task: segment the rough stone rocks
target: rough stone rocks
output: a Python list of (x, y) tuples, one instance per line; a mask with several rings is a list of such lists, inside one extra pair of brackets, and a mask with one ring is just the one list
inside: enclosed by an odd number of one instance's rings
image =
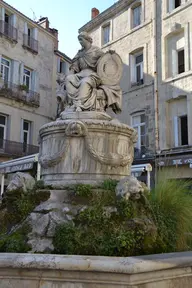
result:
[(117, 184), (116, 189), (116, 196), (120, 198), (123, 198), (127, 200), (131, 199), (134, 200), (140, 199), (141, 196), (144, 191), (143, 185), (134, 177), (133, 176), (129, 176), (124, 178)]
[(13, 191), (21, 188), (24, 192), (33, 188), (35, 184), (35, 179), (30, 175), (26, 173), (18, 172), (14, 174), (11, 181), (10, 182), (7, 188), (7, 191)]

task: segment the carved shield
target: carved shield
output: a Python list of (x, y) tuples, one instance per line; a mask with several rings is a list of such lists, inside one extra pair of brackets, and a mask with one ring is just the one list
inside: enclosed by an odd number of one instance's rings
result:
[(119, 85), (120, 80), (122, 75), (123, 68), (123, 64), (121, 59), (119, 55), (116, 52), (112, 51), (108, 51), (99, 59), (97, 67), (97, 73), (102, 81), (102, 84), (105, 85)]

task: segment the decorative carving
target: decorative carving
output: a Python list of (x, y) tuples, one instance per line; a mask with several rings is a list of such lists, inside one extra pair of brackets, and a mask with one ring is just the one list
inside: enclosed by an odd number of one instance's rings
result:
[(54, 154), (50, 156), (49, 154), (42, 154), (42, 142), (40, 146), (39, 157), (39, 162), (43, 168), (47, 169), (48, 168), (57, 165), (64, 157), (68, 149), (69, 145), (69, 140), (67, 137), (64, 141), (63, 147), (59, 152), (55, 153)]
[(84, 123), (80, 121), (71, 121), (68, 125), (65, 131), (66, 136), (72, 136), (76, 137), (85, 136), (87, 132), (87, 129)]
[(62, 106), (66, 113), (68, 112), (83, 111), (98, 111), (103, 112), (110, 106), (115, 113), (121, 112), (122, 92), (119, 85), (122, 74), (122, 62), (120, 56), (114, 51), (109, 51), (105, 53), (98, 47), (92, 45), (92, 38), (85, 32), (81, 32), (78, 37), (80, 43), (82, 47), (78, 52), (72, 61), (72, 65), (70, 67), (70, 75), (59, 75), (57, 81), (60, 86), (57, 95), (61, 101), (58, 110)]
[(42, 156), (41, 152), (41, 148), (40, 150), (40, 154), (39, 161), (43, 168), (46, 168), (51, 167), (56, 165), (62, 160), (64, 156), (67, 151), (70, 141), (68, 137), (82, 137), (83, 135), (85, 142), (85, 146), (87, 150), (91, 157), (97, 161), (98, 161), (103, 164), (113, 166), (113, 167), (118, 166), (125, 166), (132, 162), (133, 160), (133, 151), (134, 147), (132, 141), (128, 141), (130, 142), (126, 144), (129, 145), (128, 152), (126, 155), (121, 155), (117, 153), (100, 153), (96, 151), (92, 144), (92, 137), (91, 137), (85, 124), (81, 121), (74, 121), (76, 120), (69, 122), (69, 123), (65, 130), (65, 136), (66, 134), (64, 145), (62, 149), (58, 152), (51, 156), (47, 154)]

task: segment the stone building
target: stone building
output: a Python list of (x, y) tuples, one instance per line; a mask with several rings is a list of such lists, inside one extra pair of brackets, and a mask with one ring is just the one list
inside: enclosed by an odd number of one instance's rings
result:
[(169, 178), (188, 179), (192, 178), (192, 90), (192, 21), (191, 17), (192, 13), (192, 1), (182, 0), (163, 0), (157, 2), (157, 60), (158, 89), (159, 123), (159, 149), (157, 159), (157, 167), (164, 172), (163, 175), (167, 175)]
[(55, 119), (57, 106), (56, 99), (56, 89), (58, 42), (58, 30), (50, 28), (48, 18), (44, 17), (37, 22), (33, 21), (14, 8), (3, 1), (0, 1), (0, 60), (1, 64), (0, 85), (0, 161), (4, 161), (11, 158), (24, 156), (38, 152), (38, 138), (39, 128), (44, 124)]
[(121, 121), (134, 127), (138, 133), (138, 141), (135, 150), (135, 157), (134, 164), (151, 163), (154, 167), (155, 137), (155, 115), (154, 86), (154, 76), (155, 72), (154, 61), (155, 56), (154, 53), (154, 7), (153, 0), (143, 1), (130, 1), (120, 0), (100, 14), (96, 8), (92, 8), (92, 18), (90, 22), (81, 27), (79, 31), (87, 31), (93, 38), (94, 45), (101, 47), (104, 51), (111, 50), (115, 50), (122, 58), (124, 69), (121, 85), (123, 92), (123, 108), (122, 112), (118, 117)]

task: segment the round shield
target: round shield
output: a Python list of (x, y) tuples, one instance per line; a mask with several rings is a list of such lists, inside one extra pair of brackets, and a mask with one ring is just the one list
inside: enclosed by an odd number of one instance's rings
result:
[(97, 73), (99, 76), (101, 80), (103, 85), (118, 85), (120, 81), (122, 75), (123, 67), (122, 61), (120, 57), (116, 52), (112, 51), (108, 51), (99, 59), (97, 67)]

